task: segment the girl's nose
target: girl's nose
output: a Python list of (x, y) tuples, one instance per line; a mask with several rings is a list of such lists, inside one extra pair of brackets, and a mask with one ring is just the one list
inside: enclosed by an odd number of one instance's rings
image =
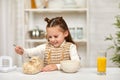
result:
[(50, 41), (53, 42), (55, 41), (55, 38), (51, 38)]
[(53, 43), (55, 40), (54, 36), (51, 40)]

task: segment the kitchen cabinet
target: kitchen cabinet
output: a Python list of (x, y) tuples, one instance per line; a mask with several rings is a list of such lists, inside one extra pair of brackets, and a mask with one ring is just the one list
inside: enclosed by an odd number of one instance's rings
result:
[[(34, 30), (37, 28), (44, 31), (45, 33), (46, 25), (47, 24), (44, 20), (45, 17), (51, 18), (59, 16), (62, 16), (65, 20), (67, 24), (72, 35), (74, 41), (77, 43), (78, 47), (78, 52), (82, 58), (82, 61), (84, 61), (84, 64), (83, 65), (87, 66), (86, 60), (88, 52), (88, 35), (89, 31), (88, 30), (89, 26), (88, 23), (89, 21), (88, 16), (89, 18), (88, 11), (89, 11), (88, 4), (88, 0), (85, 0), (86, 4), (84, 7), (69, 7), (55, 8), (51, 7), (53, 8), (34, 8), (28, 7), (26, 8), (25, 6), (24, 12), (25, 16), (24, 17), (24, 35), (25, 33), (24, 40), (24, 47), (26, 48), (30, 48), (38, 45), (47, 41), (46, 40), (45, 38), (34, 38), (34, 39), (29, 36), (29, 31)], [(26, 2), (25, 4), (27, 4)]]

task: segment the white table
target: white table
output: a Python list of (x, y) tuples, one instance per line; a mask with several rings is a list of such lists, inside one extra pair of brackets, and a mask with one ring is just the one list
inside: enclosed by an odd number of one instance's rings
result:
[(120, 80), (120, 68), (107, 68), (107, 72), (106, 75), (98, 75), (96, 71), (96, 68), (82, 68), (76, 73), (65, 73), (61, 71), (44, 72), (41, 72), (37, 74), (33, 75), (31, 75), (23, 74), (21, 69), (19, 67), (17, 70), (6, 73), (1, 73), (0, 71), (0, 80)]

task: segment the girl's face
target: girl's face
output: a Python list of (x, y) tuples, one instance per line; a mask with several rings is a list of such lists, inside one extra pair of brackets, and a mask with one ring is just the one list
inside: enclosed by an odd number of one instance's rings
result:
[(68, 31), (66, 31), (62, 30), (59, 26), (54, 26), (56, 27), (50, 27), (46, 29), (47, 33), (47, 38), (51, 45), (55, 46), (53, 47), (58, 47), (62, 44), (65, 39), (65, 37), (69, 36), (68, 35)]

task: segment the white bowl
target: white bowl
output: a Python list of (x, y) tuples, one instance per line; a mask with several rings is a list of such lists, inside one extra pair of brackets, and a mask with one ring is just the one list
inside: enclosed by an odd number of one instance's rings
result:
[(74, 60), (64, 60), (66, 61), (61, 61), (60, 63), (60, 67), (62, 71), (69, 73), (73, 73), (78, 71), (80, 67), (80, 61)]

